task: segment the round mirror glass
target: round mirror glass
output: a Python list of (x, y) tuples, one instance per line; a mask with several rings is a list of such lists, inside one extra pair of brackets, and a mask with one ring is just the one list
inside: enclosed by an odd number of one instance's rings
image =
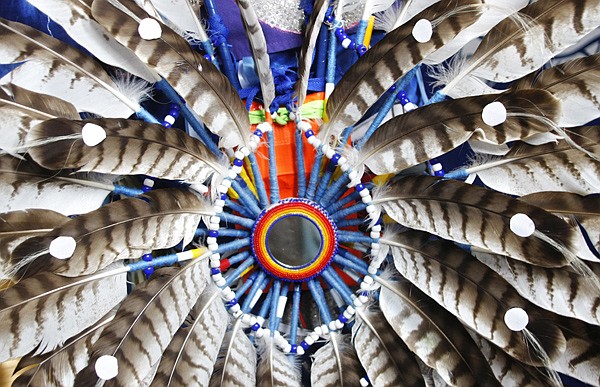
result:
[(267, 244), (270, 256), (281, 264), (290, 267), (298, 267), (308, 264), (316, 258), (322, 246), (322, 239), (320, 231), (312, 221), (302, 216), (294, 215), (289, 215), (275, 222), (270, 228), (267, 234)]

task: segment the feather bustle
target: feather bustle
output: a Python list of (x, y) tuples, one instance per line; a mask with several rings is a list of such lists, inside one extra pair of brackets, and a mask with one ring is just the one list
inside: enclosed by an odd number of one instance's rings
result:
[(356, 386), (360, 384), (362, 368), (360, 362), (357, 357), (355, 349), (351, 344), (349, 335), (344, 335), (335, 332), (331, 332), (329, 342), (327, 343), (315, 353), (313, 364), (311, 368), (311, 387), (331, 387), (338, 386), (343, 387)]

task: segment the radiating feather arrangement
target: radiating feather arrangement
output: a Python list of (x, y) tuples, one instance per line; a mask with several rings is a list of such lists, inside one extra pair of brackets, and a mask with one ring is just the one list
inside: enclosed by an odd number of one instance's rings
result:
[(19, 386), (514, 386), (600, 386), (600, 134), (600, 88), (598, 43), (600, 4), (597, 0), (498, 1), (494, 0), (299, 1), (233, 0), (11, 0), (0, 12), (0, 384)]

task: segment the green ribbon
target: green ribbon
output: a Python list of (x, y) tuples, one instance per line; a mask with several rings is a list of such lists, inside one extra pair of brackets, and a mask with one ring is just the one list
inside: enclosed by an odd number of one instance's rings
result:
[[(324, 100), (316, 100), (303, 104), (300, 110), (302, 117), (308, 119), (322, 119), (324, 111)], [(286, 107), (282, 107), (277, 110), (276, 114), (273, 118), (276, 123), (283, 126), (287, 124), (291, 120), (289, 116), (289, 112)], [(265, 110), (255, 110), (249, 112), (249, 116), (251, 124), (258, 124), (265, 121)]]

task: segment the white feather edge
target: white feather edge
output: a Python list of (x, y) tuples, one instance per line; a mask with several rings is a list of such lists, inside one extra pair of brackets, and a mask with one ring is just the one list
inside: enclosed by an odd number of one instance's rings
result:
[(209, 38), (203, 24), (199, 17), (195, 12), (190, 0), (151, 0), (152, 4), (165, 21), (170, 25), (176, 27), (175, 30), (181, 31), (183, 37), (199, 42), (209, 41)]

